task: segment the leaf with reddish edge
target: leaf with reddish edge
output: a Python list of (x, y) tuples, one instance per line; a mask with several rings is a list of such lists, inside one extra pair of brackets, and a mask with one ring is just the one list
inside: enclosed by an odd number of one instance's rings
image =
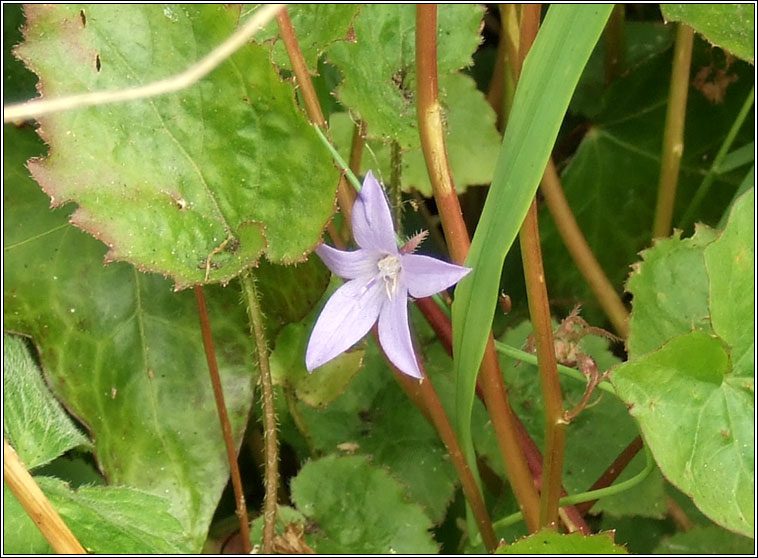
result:
[[(194, 297), (191, 292), (172, 293), (170, 282), (158, 275), (140, 273), (125, 263), (102, 264), (104, 246), (66, 222), (72, 206), (49, 211), (46, 198), (23, 168), (23, 161), (44, 149), (31, 129), (16, 130), (9, 126), (4, 130), (7, 142), (4, 155), (4, 328), (29, 334), (39, 348), (40, 359), (49, 386), (66, 407), (88, 427), (95, 446), (94, 456), (110, 484), (131, 486), (166, 498), (182, 527), (180, 537), (195, 553), (200, 550), (213, 514), (228, 479), (228, 464), (211, 388)], [(214, 285), (205, 288), (233, 435), (239, 444), (251, 408), (255, 369), (249, 356), (253, 351), (238, 290)]]
[[(29, 169), (57, 207), (71, 200), (79, 205), (72, 222), (110, 246), (106, 261), (128, 261), (142, 270), (158, 272), (174, 279), (177, 289), (207, 282), (225, 283), (256, 262), (262, 252), (274, 263), (300, 262), (319, 241), (322, 230), (334, 210), (334, 194), (338, 176), (327, 151), (295, 103), (292, 84), (282, 81), (270, 62), (267, 48), (248, 43), (201, 81), (179, 92), (136, 101), (73, 110), (40, 117), (39, 133), (52, 149), (46, 159), (30, 161)], [(169, 6), (145, 5), (100, 6), (35, 5), (27, 7), (26, 40), (14, 51), (40, 78), (38, 88), (45, 97), (124, 88), (145, 84), (183, 70), (215, 48), (235, 30), (240, 16), (240, 6), (202, 5)]]

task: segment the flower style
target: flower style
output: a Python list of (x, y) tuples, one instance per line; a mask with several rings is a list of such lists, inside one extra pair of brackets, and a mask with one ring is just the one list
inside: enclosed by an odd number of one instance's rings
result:
[(415, 378), (422, 377), (412, 344), (408, 321), (407, 296), (417, 298), (428, 297), (456, 283), (468, 273), (470, 269), (426, 256), (411, 253), (423, 239), (424, 235), (417, 235), (401, 248), (397, 247), (388, 201), (381, 186), (369, 170), (352, 210), (352, 230), (359, 249), (351, 252), (338, 250), (323, 244), (317, 248), (316, 252), (333, 273), (346, 280), (327, 302), (312, 331), (306, 352), (306, 366), (309, 372), (329, 361), (348, 349), (362, 338), (378, 320), (379, 342), (389, 360), (402, 372)]

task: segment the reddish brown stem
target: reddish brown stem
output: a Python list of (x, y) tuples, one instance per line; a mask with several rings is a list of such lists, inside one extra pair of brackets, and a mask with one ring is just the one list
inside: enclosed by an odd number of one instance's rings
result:
[[(419, 368), (424, 378), (420, 381), (413, 379), (399, 371), (387, 360), (396, 380), (409, 398), (415, 403), (435, 428), (444, 444), (457, 471), (465, 497), (470, 505), (481, 534), (485, 547), (491, 552), (496, 549), (498, 542), (493, 529), (490, 517), (478, 486), (464, 456), (454, 429), (447, 416), (431, 381), (423, 365), (419, 359)], [(381, 350), (375, 328), (372, 334)]]
[[(285, 8), (278, 13), (277, 18), (281, 37), (284, 43), (298, 84), (299, 84), (309, 118), (313, 123), (326, 130), (326, 121), (322, 111), (309, 73), (300, 49), (287, 9)], [(356, 195), (342, 173), (338, 185), (337, 196), (346, 224), (350, 224), (350, 211)]]
[[(438, 97), (437, 60), (437, 6), (432, 4), (417, 5), (416, 30), (417, 95), (417, 107), (422, 149), (448, 246), (453, 261), (460, 264), (464, 262), (469, 250), (470, 240), (461, 212), (450, 169), (446, 150), (441, 108)], [(509, 404), (494, 345), (494, 339), (490, 333), (481, 368), (483, 393), (488, 411), (491, 417), (499, 447), (509, 480), (530, 531), (535, 531), (539, 524), (538, 516), (539, 502), (535, 487), (517, 438), (514, 416)]]
[(198, 285), (194, 287), (204, 346), (218, 415), (224, 439), (236, 504), (236, 514), (239, 521), (240, 531), (244, 552), (248, 554), (252, 551), (251, 546), (246, 506), (237, 459), (237, 455), (231, 427), (225, 401), (217, 363), (208, 313), (203, 287)]
[[(418, 307), (439, 338), (448, 355), (452, 356), (452, 325), (450, 319), (431, 298), (426, 298), (415, 301)], [(519, 441), (531, 473), (535, 480), (537, 486), (541, 488), (542, 476), (542, 467), (543, 457), (541, 452), (531, 437), (518, 416), (514, 416), (514, 422), (518, 431)], [(567, 506), (560, 509), (561, 518), (569, 531), (579, 531), (588, 535), (591, 531), (583, 517), (583, 514), (578, 511), (576, 506)], [(479, 380), (477, 386), (477, 395), (484, 402), (483, 389)], [(560, 495), (564, 496), (568, 494), (563, 488)]]
[[(533, 327), (538, 360), (538, 367), (544, 403), (545, 423), (545, 449), (543, 461), (543, 477), (540, 505), (540, 526), (556, 526), (561, 492), (561, 483), (566, 424), (563, 418), (562, 393), (558, 375), (548, 297), (545, 282), (539, 233), (536, 200), (533, 200), (520, 231), (519, 236), (527, 290), (528, 304)], [(519, 54), (519, 73), (528, 52), (536, 36), (539, 27), (541, 6), (536, 4), (525, 4), (522, 9)]]
[[(482, 496), (460, 448), (458, 440), (432, 384), (427, 378), (420, 382), (411, 379), (390, 365), (396, 377), (406, 393), (436, 428), (451, 457), (461, 482), (464, 494), (472, 509), (486, 547), (492, 552), (497, 547), (497, 540)], [(281, 34), (291, 60), (296, 59), (303, 60), (288, 14), (283, 10), (279, 19)], [(338, 202), (346, 222), (350, 223), (350, 212), (356, 196), (354, 190), (350, 188), (343, 176), (338, 189)], [(312, 86), (302, 88), (303, 97), (309, 96), (313, 102), (306, 102), (306, 108), (312, 121), (323, 122), (323, 116)], [(305, 69), (305, 63), (293, 63), (293, 69), (301, 86), (306, 82), (310, 82), (310, 76)], [(353, 145), (358, 154), (351, 153), (351, 164), (359, 164), (360, 145)], [(355, 135), (363, 135), (360, 126)], [(420, 366), (425, 377), (426, 372)]]

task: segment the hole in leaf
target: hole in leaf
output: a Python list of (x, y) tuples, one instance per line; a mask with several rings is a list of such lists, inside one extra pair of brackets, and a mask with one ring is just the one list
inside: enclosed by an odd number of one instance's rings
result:
[(95, 63), (96, 71), (99, 72), (100, 72), (101, 68), (101, 60), (98, 53), (97, 53)]
[(82, 23), (83, 26), (86, 26), (86, 15), (84, 9), (80, 10), (80, 16)]

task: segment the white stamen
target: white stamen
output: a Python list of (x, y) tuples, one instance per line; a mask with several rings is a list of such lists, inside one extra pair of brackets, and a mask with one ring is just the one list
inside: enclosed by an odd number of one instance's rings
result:
[(390, 301), (397, 288), (397, 278), (402, 266), (398, 257), (394, 255), (388, 255), (377, 262), (377, 266), (379, 273), (379, 277), (383, 279), (388, 297)]

